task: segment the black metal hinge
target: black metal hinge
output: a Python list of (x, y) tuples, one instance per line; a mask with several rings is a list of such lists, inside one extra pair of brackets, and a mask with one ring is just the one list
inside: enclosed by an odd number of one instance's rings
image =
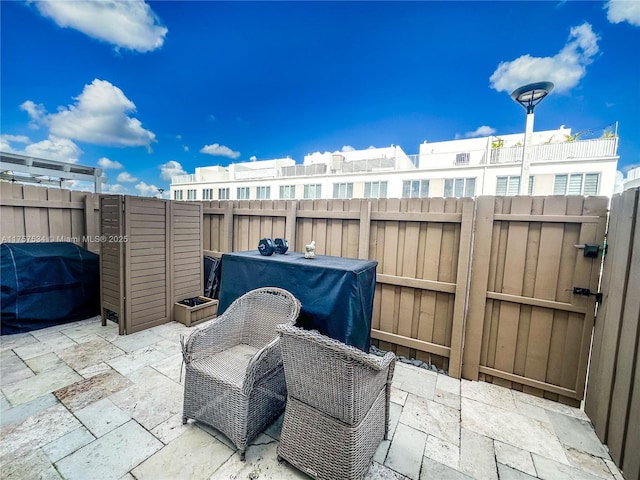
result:
[(603, 294), (600, 292), (592, 293), (589, 288), (573, 287), (573, 294), (577, 295), (590, 296), (592, 295), (596, 297), (596, 301), (597, 303), (601, 303), (603, 299)]

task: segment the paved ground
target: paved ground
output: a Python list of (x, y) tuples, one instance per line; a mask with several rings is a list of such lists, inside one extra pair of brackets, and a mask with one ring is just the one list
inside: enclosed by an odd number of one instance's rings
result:
[[(194, 330), (174, 322), (132, 335), (119, 337), (115, 323), (102, 328), (98, 318), (1, 338), (1, 385), (0, 478), (5, 479), (67, 479), (74, 480), (143, 479), (303, 479), (307, 476), (275, 460), (281, 419), (255, 440), (247, 452), (247, 460), (244, 464), (226, 438), (198, 423), (181, 424), (182, 399), (180, 337)], [(380, 444), (367, 479), (492, 479), (513, 480), (536, 478), (554, 480), (622, 479), (583, 411), (482, 382), (461, 381), (403, 364), (397, 364), (391, 410), (391, 440)]]

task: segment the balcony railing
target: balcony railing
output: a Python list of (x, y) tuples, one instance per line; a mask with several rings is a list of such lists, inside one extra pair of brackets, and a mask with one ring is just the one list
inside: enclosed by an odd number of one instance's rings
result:
[[(546, 144), (538, 144), (531, 147), (531, 163), (550, 161), (554, 161), (570, 159), (584, 159), (606, 157), (611, 157), (616, 155), (618, 137), (609, 138)], [(495, 149), (491, 150), (490, 164), (521, 163), (523, 156), (523, 146), (514, 146)]]

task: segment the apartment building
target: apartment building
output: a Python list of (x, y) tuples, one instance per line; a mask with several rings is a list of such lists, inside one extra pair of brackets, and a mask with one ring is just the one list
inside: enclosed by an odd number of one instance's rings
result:
[[(349, 151), (314, 153), (305, 156), (302, 164), (296, 163), (294, 159), (286, 158), (232, 164), (227, 167), (216, 166), (196, 168), (194, 174), (173, 177), (170, 189), (171, 198), (177, 200), (243, 200), (384, 198), (453, 197), (488, 195), (518, 195), (524, 133), (421, 143), (418, 154), (408, 155), (398, 146)], [(600, 195), (609, 196), (613, 195), (618, 157), (617, 152), (618, 137), (606, 133), (600, 138), (580, 141), (564, 126), (556, 130), (535, 132), (532, 139), (530, 176), (528, 190), (531, 195)]]

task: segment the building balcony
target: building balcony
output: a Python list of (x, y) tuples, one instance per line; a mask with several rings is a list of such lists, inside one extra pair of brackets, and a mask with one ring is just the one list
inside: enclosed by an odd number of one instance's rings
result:
[[(579, 159), (595, 159), (600, 158), (613, 157), (617, 155), (617, 149), (618, 137), (607, 138), (577, 141), (570, 141), (559, 143), (539, 144), (531, 146), (531, 163), (539, 162)], [(513, 146), (493, 149), (491, 151), (489, 164), (521, 163), (523, 156), (523, 146)]]

